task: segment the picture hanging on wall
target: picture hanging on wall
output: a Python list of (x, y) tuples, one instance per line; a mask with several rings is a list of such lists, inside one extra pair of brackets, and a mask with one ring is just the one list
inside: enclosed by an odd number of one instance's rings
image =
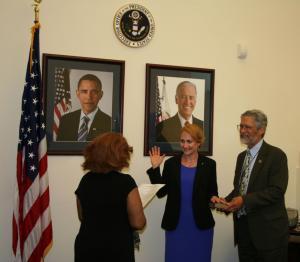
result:
[(57, 155), (81, 155), (87, 143), (100, 134), (109, 131), (118, 132), (122, 133), (123, 119), (124, 71), (125, 73), (125, 61), (82, 57), (51, 54), (43, 54), (43, 74), (44, 96), (46, 120), (46, 129), (48, 145), (48, 154)]
[(196, 124), (202, 127), (204, 132), (205, 140), (200, 148), (200, 152), (205, 155), (212, 155), (213, 139), (213, 109), (214, 87), (214, 81), (215, 69), (210, 69), (152, 64), (146, 64), (146, 91), (145, 116), (144, 156), (149, 155), (149, 150), (154, 146), (160, 147), (161, 152), (167, 155), (174, 155), (181, 152), (180, 143), (180, 131), (182, 127), (187, 120), (191, 123)]

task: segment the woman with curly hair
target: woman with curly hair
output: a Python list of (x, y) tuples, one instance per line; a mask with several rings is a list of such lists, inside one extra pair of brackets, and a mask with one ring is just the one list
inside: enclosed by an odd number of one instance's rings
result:
[(132, 148), (128, 144), (125, 138), (121, 134), (109, 132), (111, 133), (105, 133), (95, 138), (86, 148), (84, 152), (85, 161), (82, 165), (83, 169), (89, 171), (82, 178), (76, 191), (78, 216), (81, 222), (80, 229), (75, 241), (75, 261), (103, 261), (126, 262), (134, 262), (134, 250), (133, 231), (143, 229), (146, 222), (140, 197), (135, 181), (130, 175), (121, 173), (121, 170), (129, 166), (130, 155)]

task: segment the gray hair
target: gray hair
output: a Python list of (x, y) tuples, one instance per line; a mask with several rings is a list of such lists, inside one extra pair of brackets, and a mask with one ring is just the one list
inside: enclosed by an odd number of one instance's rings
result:
[(268, 120), (267, 121), (267, 116), (260, 110), (254, 109), (252, 110), (248, 110), (244, 112), (241, 116), (242, 117), (250, 117), (254, 118), (256, 125), (257, 128), (262, 128), (266, 129)]
[(196, 85), (193, 83), (189, 81), (184, 81), (180, 82), (177, 86), (176, 91), (176, 98), (179, 94), (179, 92), (183, 86), (188, 85), (190, 85), (194, 87), (196, 95), (197, 93)]

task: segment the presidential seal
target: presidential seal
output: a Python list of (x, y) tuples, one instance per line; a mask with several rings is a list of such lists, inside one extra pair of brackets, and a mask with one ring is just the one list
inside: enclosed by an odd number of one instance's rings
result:
[(113, 21), (114, 29), (116, 35), (119, 40), (124, 44), (130, 47), (141, 47), (147, 45), (153, 37), (155, 29), (155, 25), (153, 17), (149, 11), (149, 10), (142, 6), (137, 4), (128, 4), (119, 9), (116, 14)]

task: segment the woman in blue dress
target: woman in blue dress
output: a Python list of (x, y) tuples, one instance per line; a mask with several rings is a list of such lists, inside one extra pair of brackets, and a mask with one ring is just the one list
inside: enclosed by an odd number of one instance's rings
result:
[(165, 262), (181, 262), (185, 261), (192, 262), (210, 262), (213, 242), (213, 229), (215, 223), (209, 205), (212, 200), (218, 196), (218, 192), (216, 174), (216, 162), (210, 158), (200, 155), (199, 150), (204, 141), (203, 131), (199, 126), (187, 123), (182, 129), (180, 135), (180, 145), (183, 151), (180, 155), (172, 157), (165, 161), (163, 171), (161, 176), (160, 167), (164, 159), (165, 155), (161, 155), (159, 147), (153, 147), (149, 152), (152, 167), (147, 170), (151, 183), (161, 183), (166, 185), (156, 194), (160, 198), (167, 195), (166, 205), (162, 221), (162, 228), (166, 230), (165, 237)]

